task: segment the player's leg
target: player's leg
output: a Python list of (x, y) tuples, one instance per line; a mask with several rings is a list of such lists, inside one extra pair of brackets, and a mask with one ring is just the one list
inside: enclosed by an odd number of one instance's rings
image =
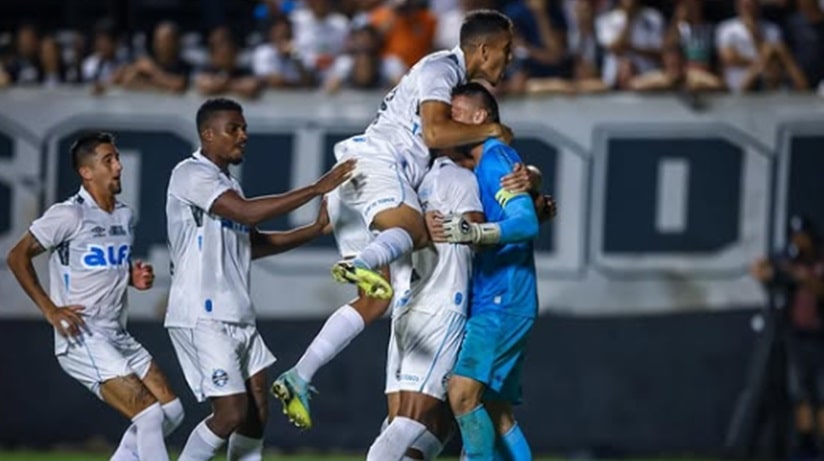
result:
[(514, 461), (531, 460), (532, 458), (531, 450), (525, 436), (516, 420), (510, 403), (502, 400), (485, 400), (484, 403), (495, 425), (498, 441), (496, 449), (497, 453), (497, 458)]
[(392, 288), (387, 280), (381, 277), (377, 270), (390, 264), (402, 256), (410, 253), (415, 248), (422, 248), (428, 244), (428, 235), (416, 192), (402, 170), (402, 166), (393, 160), (382, 160), (391, 147), (378, 144), (363, 138), (363, 142), (344, 141), (335, 146), (336, 155), (340, 160), (350, 154), (340, 153), (347, 149), (360, 152), (354, 179), (340, 186), (338, 194), (347, 207), (355, 211), (369, 230), (377, 233), (352, 261), (344, 260), (335, 264), (332, 269), (333, 276), (338, 282), (356, 284), (370, 296), (385, 299), (392, 298)]
[[(83, 343), (70, 346), (68, 350), (57, 357), (58, 362), (65, 372), (85, 386), (120, 413), (131, 419), (135, 428), (135, 443), (132, 451), (124, 453), (124, 459), (134, 459), (141, 453), (148, 453), (149, 459), (168, 459), (162, 432), (163, 413), (156, 399), (143, 385), (130, 365), (129, 358), (115, 345), (116, 341), (102, 334), (87, 337)], [(141, 347), (146, 359), (150, 360), (148, 353)]]
[(441, 449), (440, 440), (445, 439), (449, 432), (450, 424), (443, 419), (447, 379), (456, 359), (464, 329), (465, 316), (442, 309), (435, 313), (407, 310), (393, 319), (393, 328), (400, 359), (395, 371), (397, 386), (400, 390), (400, 404), (397, 415), (386, 429), (375, 441), (370, 448), (367, 459), (374, 460), (407, 459), (428, 459), (435, 456)]
[(228, 453), (227, 460), (232, 461), (258, 461), (262, 459), (264, 429), (268, 420), (269, 410), (267, 395), (267, 388), (268, 382), (267, 369), (274, 363), (275, 359), (257, 330), (254, 326), (236, 327), (235, 337), (245, 345), (245, 357), (242, 361), (245, 365), (244, 376), (248, 377), (245, 382), (248, 399), (248, 406), (246, 418), (229, 439)]
[(238, 354), (239, 345), (237, 339), (232, 336), (232, 331), (236, 326), (217, 321), (199, 320), (194, 328), (169, 328), (169, 335), (186, 379), (198, 402), (209, 399), (213, 412), (197, 425), (188, 438), (179, 459), (183, 461), (199, 461), (211, 459), (222, 449), (230, 435), (246, 420), (249, 405), (241, 358)]
[[(146, 349), (130, 335), (118, 339), (116, 345), (127, 360), (131, 368), (161, 405), (164, 417), (163, 422), (163, 430), (164, 436), (168, 436), (182, 423), (184, 416), (184, 410), (181, 402), (173, 392), (165, 376)], [(133, 424), (127, 430), (122, 437), (118, 447), (112, 457), (112, 461), (131, 460), (137, 459), (137, 427)]]
[(482, 403), (482, 396), (487, 385), (490, 381), (494, 363), (500, 326), (500, 320), (497, 314), (488, 310), (480, 310), (472, 314), (467, 322), (464, 340), (453, 374), (448, 383), (448, 392), (449, 402), (461, 433), (466, 458), (470, 460), (493, 460), (495, 448), (495, 431), (491, 418)]
[(264, 428), (268, 419), (268, 410), (267, 391), (268, 379), (265, 369), (255, 374), (247, 380), (248, 408), (245, 421), (230, 435), (227, 453), (227, 461), (260, 461), (262, 457)]
[(103, 382), (100, 387), (100, 395), (103, 400), (131, 420), (136, 430), (136, 438), (135, 443), (139, 459), (165, 460), (169, 459), (165, 444), (163, 432), (163, 421), (164, 417), (161, 405), (136, 375), (132, 374), (128, 376), (110, 379)]

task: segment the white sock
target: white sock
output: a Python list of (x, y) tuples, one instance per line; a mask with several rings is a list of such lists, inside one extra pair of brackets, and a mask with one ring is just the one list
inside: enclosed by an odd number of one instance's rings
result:
[(191, 433), (177, 461), (206, 461), (211, 460), (224, 444), (226, 440), (218, 436), (211, 431), (206, 424), (206, 420), (202, 420)]
[(403, 255), (409, 253), (413, 250), (414, 244), (411, 237), (407, 231), (397, 227), (388, 229), (379, 233), (360, 253), (355, 259), (354, 263), (360, 266), (373, 270), (380, 267), (388, 265)]
[(263, 440), (249, 437), (239, 434), (236, 432), (229, 437), (227, 453), (227, 461), (262, 461)]
[(428, 430), (424, 430), (424, 432), (412, 443), (411, 448), (415, 449), (421, 452), (424, 456), (425, 461), (433, 460), (440, 454), (444, 447), (444, 444), (440, 441), (441, 440)]
[(426, 429), (424, 425), (417, 421), (404, 417), (396, 417), (374, 442), (370, 448), (367, 457), (367, 461), (399, 461), (403, 459), (407, 450), (419, 437)]
[[(137, 427), (133, 424), (128, 427), (110, 461), (138, 461), (137, 446)], [(164, 415), (163, 424), (163, 431), (164, 437), (169, 435), (182, 423), (185, 414), (179, 398), (175, 399), (161, 406)]]
[(305, 382), (310, 382), (318, 370), (336, 356), (364, 329), (365, 323), (360, 314), (350, 305), (346, 304), (337, 309), (327, 320), (295, 367), (297, 373)]
[(132, 418), (132, 421), (136, 427), (136, 442), (138, 455), (141, 460), (156, 460), (160, 461), (169, 460), (168, 453), (165, 445), (162, 428), (163, 422), (163, 412), (160, 404), (156, 403), (151, 405)]

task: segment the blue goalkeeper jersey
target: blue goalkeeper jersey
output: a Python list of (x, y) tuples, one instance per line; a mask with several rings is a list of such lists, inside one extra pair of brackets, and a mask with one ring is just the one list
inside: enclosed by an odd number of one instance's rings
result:
[(515, 163), (523, 163), (515, 150), (495, 138), (484, 142), (482, 156), (475, 170), (479, 185), (482, 205), (487, 221), (498, 223), (501, 228), (501, 244), (482, 247), (476, 253), (473, 264), (472, 295), (470, 314), (486, 310), (493, 310), (530, 317), (537, 316), (538, 305), (533, 246), (532, 241), (538, 232), (538, 221), (531, 198), (527, 193), (513, 194), (503, 189), (500, 184), (502, 178), (513, 170)]

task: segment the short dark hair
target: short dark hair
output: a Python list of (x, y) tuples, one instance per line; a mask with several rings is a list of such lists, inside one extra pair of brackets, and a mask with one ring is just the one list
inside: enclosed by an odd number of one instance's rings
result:
[(476, 82), (470, 82), (457, 86), (452, 91), (452, 97), (458, 96), (479, 97), (482, 103), (482, 107), (488, 112), (489, 121), (498, 123), (500, 122), (499, 107), (497, 101), (493, 95), (483, 84)]
[(199, 134), (205, 127), (205, 126), (209, 121), (217, 112), (228, 111), (235, 111), (242, 114), (243, 110), (241, 105), (235, 101), (227, 98), (211, 98), (204, 102), (197, 111), (196, 118), (196, 125)]
[(512, 23), (509, 17), (497, 11), (488, 9), (470, 11), (465, 17), (460, 30), (460, 45), (465, 46), (471, 44), (477, 40), (491, 35), (510, 31), (512, 28)]
[(113, 134), (106, 132), (89, 132), (78, 137), (73, 143), (70, 148), (71, 157), (72, 161), (72, 165), (75, 171), (79, 171), (80, 166), (87, 161), (89, 157), (93, 156), (97, 147), (102, 144), (115, 144), (115, 138)]

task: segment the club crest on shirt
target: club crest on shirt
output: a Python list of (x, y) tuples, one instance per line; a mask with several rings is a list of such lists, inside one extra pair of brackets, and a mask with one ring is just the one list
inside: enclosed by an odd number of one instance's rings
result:
[(214, 385), (218, 387), (222, 387), (226, 385), (228, 381), (228, 375), (226, 371), (222, 369), (215, 369), (212, 374), (211, 378)]

